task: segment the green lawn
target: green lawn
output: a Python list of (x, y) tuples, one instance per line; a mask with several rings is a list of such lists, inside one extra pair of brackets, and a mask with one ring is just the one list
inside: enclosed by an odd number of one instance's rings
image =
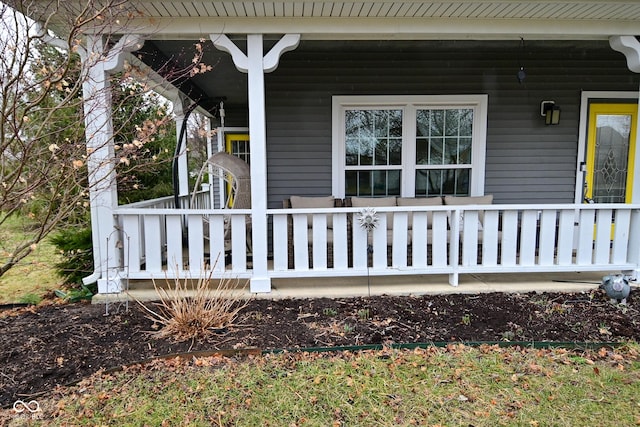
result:
[[(61, 287), (62, 281), (52, 268), (58, 257), (55, 247), (46, 239), (38, 245), (35, 251), (18, 265), (14, 267), (0, 278), (0, 304), (27, 301), (31, 301), (36, 297), (41, 297), (48, 292)], [(14, 217), (0, 227), (0, 262), (4, 262), (14, 243), (23, 239), (23, 219)]]
[(444, 348), (323, 353), (298, 353), (270, 354), (239, 359), (218, 357), (201, 358), (185, 361), (173, 359), (109, 374), (96, 375), (75, 387), (66, 389), (47, 399), (39, 399), (42, 419), (34, 425), (101, 425), (134, 426), (148, 425), (233, 426), (493, 426), (497, 425), (514, 426), (631, 426), (640, 424), (640, 345), (630, 344), (615, 350), (605, 349), (583, 352), (551, 349), (500, 348), (496, 346), (469, 347), (454, 345)]

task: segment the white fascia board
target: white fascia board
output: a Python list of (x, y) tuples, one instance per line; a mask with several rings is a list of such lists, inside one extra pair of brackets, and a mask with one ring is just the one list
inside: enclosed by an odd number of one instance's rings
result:
[(304, 40), (350, 40), (383, 39), (392, 40), (467, 39), (490, 40), (518, 38), (547, 40), (568, 39), (607, 39), (612, 35), (638, 35), (638, 21), (590, 20), (564, 20), (480, 19), (396, 18), (234, 18), (185, 18), (175, 17), (170, 19), (160, 18), (128, 22), (128, 28), (145, 28), (148, 39), (195, 39), (212, 34), (269, 34), (280, 35), (284, 33), (301, 34)]
[[(131, 65), (139, 68), (144, 71), (146, 82), (150, 90), (152, 90), (173, 103), (176, 101), (179, 91), (174, 85), (157, 73), (147, 65), (141, 61), (133, 54), (127, 54), (126, 61), (130, 63)], [(210, 113), (201, 107), (197, 107), (195, 111), (210, 118), (213, 116)], [(187, 98), (186, 94), (182, 94)]]

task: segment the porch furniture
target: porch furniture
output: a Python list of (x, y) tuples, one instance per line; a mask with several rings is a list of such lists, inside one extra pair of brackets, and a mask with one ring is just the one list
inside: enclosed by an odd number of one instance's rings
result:
[[(220, 188), (219, 191), (225, 196), (222, 208), (251, 209), (251, 185), (250, 168), (248, 164), (238, 157), (225, 152), (217, 152), (208, 158), (201, 168), (197, 177), (194, 189), (198, 189), (202, 183), (203, 179), (207, 172), (221, 179), (221, 180), (227, 188)], [(194, 190), (191, 199), (191, 209), (196, 208), (196, 190)]]
[[(251, 185), (250, 168), (248, 164), (238, 157), (225, 152), (217, 152), (208, 158), (201, 168), (198, 174), (191, 199), (190, 208), (193, 209), (197, 208), (197, 190), (200, 186), (205, 175), (209, 173), (218, 178), (220, 182), (212, 184), (222, 197), (219, 208), (224, 209), (251, 209)], [(229, 216), (224, 217), (224, 235), (225, 263), (228, 263), (231, 249), (231, 229), (233, 222)], [(247, 256), (251, 256), (252, 252), (251, 227), (251, 217), (246, 217), (245, 225), (246, 231), (246, 244)], [(209, 227), (205, 226), (203, 230), (205, 239), (208, 247), (209, 237)], [(203, 221), (208, 224), (207, 218), (203, 216)], [(211, 262), (217, 258), (213, 253)]]
[[(288, 209), (309, 209), (328, 208), (343, 207), (343, 201), (332, 196), (299, 196), (295, 195), (287, 199), (283, 200), (283, 208)], [(328, 215), (326, 219), (326, 227), (324, 231), (316, 230), (316, 233), (320, 232), (324, 234), (327, 246), (327, 261), (330, 267), (333, 265), (333, 243), (334, 239), (333, 230), (333, 219), (332, 215)], [(295, 216), (289, 215), (287, 219), (288, 234), (287, 243), (288, 241), (289, 268), (294, 268), (295, 264), (294, 225)], [(312, 255), (314, 230), (313, 225), (313, 214), (311, 213), (304, 216), (299, 217), (300, 220), (306, 220), (306, 234), (307, 250), (309, 254), (310, 265), (312, 268)]]
[[(476, 212), (470, 211), (465, 211), (459, 215), (457, 223), (458, 230), (461, 237), (458, 243), (459, 258), (464, 262), (469, 261), (468, 257), (474, 257), (478, 263), (482, 263), (484, 234), (485, 212), (483, 211)], [(490, 205), (493, 203), (493, 194), (481, 196), (443, 196), (444, 205), (451, 206)], [(499, 218), (492, 235), (497, 236), (496, 247), (498, 260), (500, 256), (500, 250), (501, 232), (499, 229)], [(467, 252), (467, 260), (463, 254), (464, 244), (471, 246)], [(454, 212), (452, 211), (448, 218), (449, 222), (449, 229), (451, 229)], [(466, 224), (467, 237), (465, 239), (465, 220)]]

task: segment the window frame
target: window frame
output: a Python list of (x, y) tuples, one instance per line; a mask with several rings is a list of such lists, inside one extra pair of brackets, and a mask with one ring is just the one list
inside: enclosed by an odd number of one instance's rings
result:
[[(416, 111), (432, 108), (469, 108), (473, 110), (472, 149), (469, 196), (484, 196), (488, 94), (469, 94), (465, 95), (386, 95), (332, 96), (332, 192), (335, 197), (345, 198), (346, 145), (345, 136), (345, 111), (355, 109), (402, 109), (403, 121), (402, 131), (403, 135), (400, 192), (400, 197), (415, 197), (415, 170), (424, 169), (424, 165), (416, 165)], [(450, 165), (450, 168), (461, 168), (457, 165)]]

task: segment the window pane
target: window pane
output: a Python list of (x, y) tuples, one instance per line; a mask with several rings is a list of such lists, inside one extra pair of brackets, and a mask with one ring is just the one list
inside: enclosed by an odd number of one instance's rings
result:
[(418, 110), (416, 113), (416, 135), (419, 137), (426, 137), (430, 136), (430, 110)]
[(445, 142), (444, 159), (443, 164), (458, 164), (458, 137), (449, 138), (445, 138)]
[(372, 111), (374, 120), (374, 135), (377, 137), (385, 137), (385, 138), (389, 136), (389, 119), (387, 111), (381, 110)]
[(402, 138), (394, 138), (389, 140), (389, 152), (388, 165), (401, 165), (402, 161)]
[(470, 182), (469, 175), (470, 169), (457, 169), (455, 179), (456, 180), (455, 189), (455, 195), (462, 196), (469, 195), (469, 186)]
[(444, 131), (444, 110), (429, 110), (429, 116), (430, 126), (429, 124), (430, 132), (430, 136), (444, 136), (445, 132)]
[(433, 165), (440, 165), (444, 164), (444, 138), (431, 138), (429, 141), (429, 159), (428, 164)]
[(389, 137), (393, 137), (400, 138), (402, 137), (402, 110), (392, 110), (388, 111), (389, 117)]
[(458, 110), (445, 110), (445, 131), (447, 136), (454, 135), (459, 135), (459, 117)]
[(385, 196), (387, 193), (387, 176), (386, 171), (373, 171), (373, 195), (378, 196)]
[(358, 171), (345, 171), (345, 194), (348, 196), (353, 196), (358, 194)]
[(455, 195), (460, 196), (469, 195), (469, 175), (470, 169), (441, 169), (437, 170), (417, 170), (415, 186), (416, 190), (415, 197), (427, 196), (448, 195)]
[(416, 144), (416, 164), (421, 165), (428, 164), (428, 140), (424, 139), (417, 139)]
[(469, 136), (469, 138), (459, 138), (459, 151), (458, 164), (466, 164), (471, 165), (471, 156), (472, 140)]
[(400, 192), (401, 170), (390, 170), (386, 172), (388, 176), (387, 189), (387, 195), (391, 196), (395, 195), (396, 196), (400, 196)]
[(358, 184), (357, 195), (372, 195), (372, 171), (358, 171)]
[(388, 165), (388, 140), (385, 138), (381, 138), (377, 140), (375, 154), (375, 158), (374, 165)]
[(373, 149), (374, 145), (371, 139), (360, 139), (359, 144), (360, 149), (359, 162), (358, 164), (363, 165), (373, 165)]
[(359, 157), (359, 140), (355, 138), (351, 137), (346, 139), (346, 165), (357, 165)]
[(465, 136), (472, 137), (472, 131), (473, 109), (462, 109), (458, 110), (460, 119), (459, 132), (460, 136)]

